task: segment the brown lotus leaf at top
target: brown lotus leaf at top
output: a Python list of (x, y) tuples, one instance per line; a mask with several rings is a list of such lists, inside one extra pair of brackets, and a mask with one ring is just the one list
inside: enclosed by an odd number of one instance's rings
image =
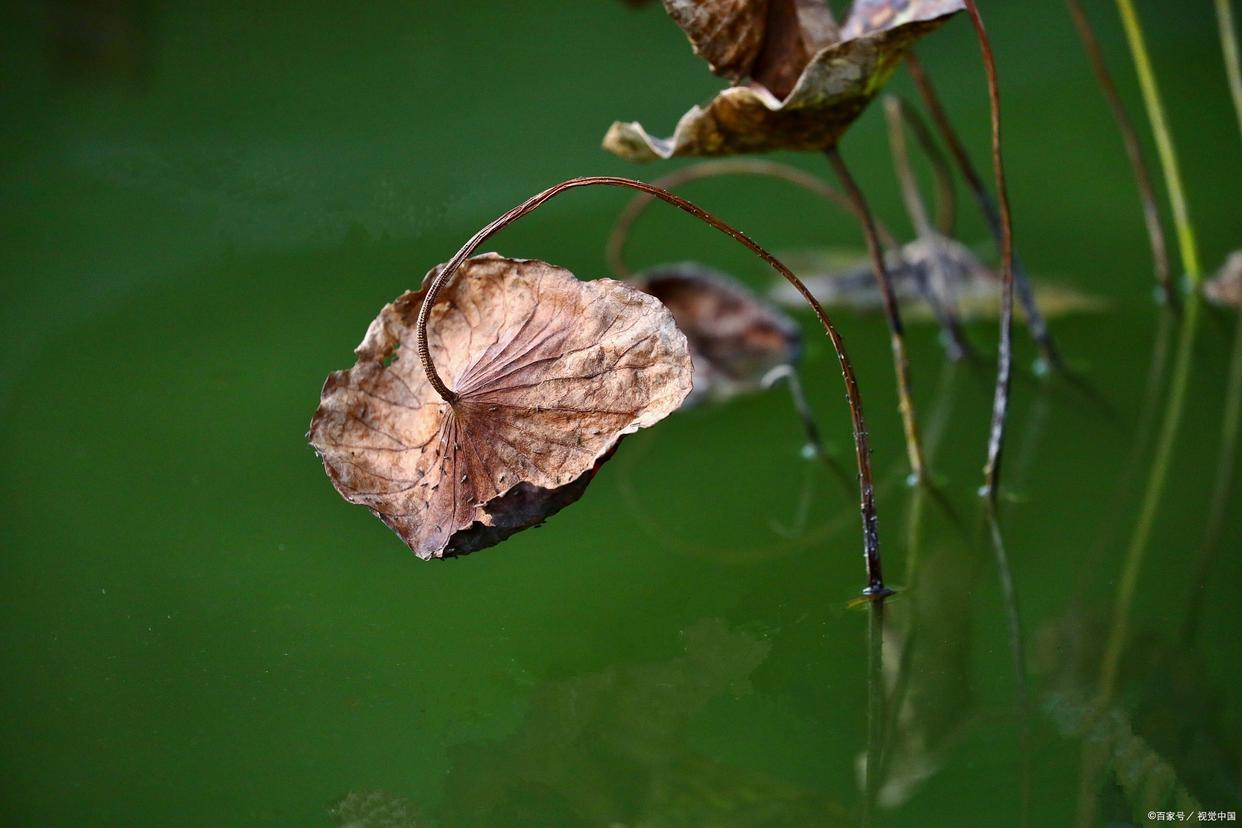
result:
[(603, 140), (604, 149), (629, 160), (643, 161), (680, 156), (712, 156), (786, 149), (820, 151), (833, 147), (892, 74), (907, 48), (965, 7), (963, 0), (856, 0), (846, 21), (838, 29), (823, 0), (664, 0), (667, 11), (687, 34), (696, 52), (707, 60), (713, 71), (737, 84), (720, 92), (706, 106), (695, 106), (681, 118), (671, 139), (654, 138), (637, 122), (615, 122)]
[(1242, 251), (1234, 251), (1228, 258), (1218, 273), (1204, 284), (1203, 289), (1204, 295), (1215, 304), (1230, 306), (1242, 309)]
[(676, 323), (687, 338), (693, 363), (694, 389), (686, 404), (690, 405), (707, 399), (721, 399), (760, 389), (765, 375), (778, 365), (792, 365), (800, 355), (801, 343), (797, 324), (784, 313), (768, 305), (744, 286), (727, 276), (697, 263), (681, 263), (652, 268), (634, 277), (632, 284), (660, 300), (670, 311)]
[(654, 424), (679, 407), (691, 390), (692, 370), (686, 339), (659, 301), (621, 282), (605, 279), (582, 283), (566, 270), (539, 261), (515, 260), (488, 253), (467, 260), (445, 286), (429, 314), (426, 342), (439, 372), (456, 399), (446, 403), (429, 383), (417, 354), (416, 320), (434, 269), (419, 292), (407, 292), (380, 312), (356, 350), (356, 365), (328, 376), (308, 435), (340, 495), (375, 512), (421, 558), (452, 556), (494, 545), (515, 532), (537, 524), (577, 498), (624, 435)]

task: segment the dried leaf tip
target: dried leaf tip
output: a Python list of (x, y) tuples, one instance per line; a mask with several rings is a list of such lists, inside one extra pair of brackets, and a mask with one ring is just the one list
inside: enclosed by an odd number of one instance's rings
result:
[(606, 279), (581, 283), (568, 271), (546, 263), (485, 254), (466, 260), (429, 310), (428, 347), (453, 400), (442, 400), (416, 358), (389, 359), (397, 348), (414, 353), (417, 320), (433, 271), (420, 291), (406, 293), (379, 312), (356, 351), (356, 365), (328, 377), (308, 434), (336, 488), (346, 500), (369, 507), (421, 558), (437, 558), (462, 554), (496, 544), (519, 530), (535, 525), (579, 498), (593, 475), (625, 435), (658, 422), (681, 405), (691, 389), (692, 370), (686, 339), (659, 301), (623, 283)]
[(1215, 276), (1203, 284), (1203, 291), (1205, 296), (1212, 302), (1219, 305), (1242, 309), (1242, 250), (1231, 253), (1225, 263)]

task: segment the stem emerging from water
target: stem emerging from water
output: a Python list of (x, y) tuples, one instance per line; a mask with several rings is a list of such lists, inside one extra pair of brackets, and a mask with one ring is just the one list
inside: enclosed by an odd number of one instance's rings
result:
[[(933, 85), (913, 51), (909, 51), (906, 56), (907, 68), (938, 130), (949, 149), (962, 176), (971, 190), (997, 244), (1003, 247), (1004, 231), (1001, 215), (942, 105)], [(1062, 368), (1061, 360), (1050, 331), (1038, 308), (1030, 281), (1015, 249), (1013, 253), (1011, 270), (1025, 316), (1028, 329), (1039, 350), (1044, 362), (1049, 368), (1058, 370)]]
[(680, 209), (738, 242), (768, 264), (790, 283), (807, 302), (822, 325), (836, 353), (844, 382), (850, 410), (859, 476), (860, 498), (867, 583), (863, 593), (868, 598), (881, 600), (892, 592), (883, 583), (870, 447), (857, 380), (843, 340), (829, 316), (802, 281), (784, 264), (745, 234), (690, 202), (656, 186), (627, 178), (608, 176), (594, 176), (567, 180), (536, 194), (491, 222), (474, 234), (436, 274), (428, 286), (417, 320), (418, 353), (429, 382), (445, 402), (454, 403), (459, 396), (446, 386), (435, 368), (427, 343), (427, 324), (429, 312), (440, 292), (459, 267), (484, 242), (516, 220), (536, 210), (549, 200), (566, 191), (588, 186), (614, 186), (644, 192)]
[(1177, 294), (1171, 279), (1167, 247), (1156, 198), (1150, 175), (1132, 122), (1119, 95), (1102, 55), (1092, 26), (1078, 0), (1066, 0), (1067, 6), (1088, 57), (1098, 84), (1113, 114), (1135, 176), (1151, 246), (1156, 277), (1166, 302), (1174, 306), (1177, 301)]
[(1010, 384), (1012, 360), (1012, 330), (1014, 267), (1014, 252), (1011, 217), (1001, 146), (1001, 119), (999, 86), (992, 48), (975, 0), (964, 0), (980, 43), (987, 76), (991, 114), (992, 157), (995, 177), (995, 183), (1000, 209), (1002, 262), (1002, 286), (997, 376), (987, 457), (984, 469), (985, 482), (982, 493), (994, 501), (998, 490)]
[(873, 218), (862, 193), (837, 149), (833, 147), (827, 150), (826, 154), (842, 186), (854, 204), (862, 225), (875, 277), (880, 288), (890, 332), (890, 338), (898, 384), (899, 406), (902, 418), (908, 457), (911, 468), (911, 476), (917, 484), (926, 480), (925, 461), (911, 394), (908, 363), (905, 346), (903, 326)]

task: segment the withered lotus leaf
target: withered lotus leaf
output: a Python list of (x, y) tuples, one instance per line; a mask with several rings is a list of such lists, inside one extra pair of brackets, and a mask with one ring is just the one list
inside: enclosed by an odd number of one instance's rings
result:
[(1235, 308), (1242, 308), (1242, 251), (1235, 251), (1229, 257), (1218, 273), (1204, 284), (1203, 289), (1204, 295), (1212, 302), (1220, 305), (1231, 306)]
[(356, 365), (328, 376), (308, 435), (336, 489), (346, 500), (366, 506), (399, 535), (420, 558), (440, 558), (482, 549), (537, 523), (576, 500), (624, 435), (654, 424), (679, 407), (691, 390), (692, 370), (686, 339), (658, 300), (614, 279), (579, 282), (570, 272), (546, 263), (485, 254), (465, 261), (428, 313), (428, 349), (446, 385), (458, 398), (446, 403), (430, 385), (416, 351), (416, 320), (434, 269), (419, 292), (408, 292), (382, 309), (356, 350)]
[(691, 404), (707, 399), (720, 399), (760, 389), (763, 377), (777, 365), (792, 365), (799, 356), (801, 344), (798, 326), (789, 316), (766, 303), (744, 286), (727, 276), (697, 263), (681, 263), (653, 268), (635, 276), (631, 283), (659, 299), (670, 311), (677, 325), (687, 337), (693, 363), (694, 389), (686, 404)]
[(676, 156), (712, 156), (786, 149), (820, 151), (833, 146), (892, 74), (908, 47), (965, 7), (963, 0), (857, 0), (844, 24), (837, 29), (823, 0), (665, 0), (666, 10), (686, 32), (696, 52), (708, 61), (714, 72), (737, 84), (724, 90), (703, 107), (695, 106), (680, 119), (671, 139), (654, 138), (637, 122), (614, 122), (603, 140), (604, 149), (629, 160), (645, 161)]

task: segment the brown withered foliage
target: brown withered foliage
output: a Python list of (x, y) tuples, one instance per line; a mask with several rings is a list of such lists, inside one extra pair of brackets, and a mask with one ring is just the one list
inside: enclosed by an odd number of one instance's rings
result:
[(1218, 273), (1211, 279), (1204, 283), (1203, 288), (1204, 295), (1215, 304), (1234, 307), (1242, 309), (1242, 251), (1235, 251), (1229, 257)]
[(421, 558), (447, 557), (494, 545), (517, 531), (535, 525), (577, 499), (624, 435), (654, 424), (679, 407), (691, 390), (692, 369), (686, 341), (667, 310), (652, 297), (613, 279), (581, 282), (566, 270), (539, 261), (515, 260), (488, 253), (466, 261), (429, 311), (428, 344), (444, 382), (457, 396), (450, 404), (437, 395), (416, 355), (416, 321), (431, 273), (419, 292), (407, 292), (380, 312), (356, 350), (356, 365), (328, 376), (308, 436), (341, 496), (372, 510)]
[(670, 310), (677, 325), (686, 336), (693, 362), (694, 388), (687, 405), (707, 399), (723, 399), (741, 393), (759, 390), (767, 373), (779, 365), (792, 365), (800, 355), (801, 343), (798, 327), (790, 317), (764, 302), (742, 285), (729, 277), (697, 263), (682, 263), (654, 268), (637, 275), (631, 282), (639, 289), (656, 297)]
[(904, 53), (914, 42), (966, 7), (962, 0), (856, 0), (845, 22), (837, 27), (824, 0), (664, 0), (665, 9), (686, 33), (696, 53), (708, 62), (712, 71), (734, 83), (702, 107), (696, 105), (681, 118), (671, 139), (653, 138), (638, 122), (614, 122), (604, 139), (604, 149), (636, 162), (687, 155), (722, 155), (785, 149), (821, 151), (833, 146), (892, 74)]

